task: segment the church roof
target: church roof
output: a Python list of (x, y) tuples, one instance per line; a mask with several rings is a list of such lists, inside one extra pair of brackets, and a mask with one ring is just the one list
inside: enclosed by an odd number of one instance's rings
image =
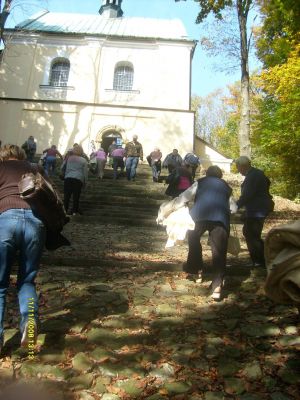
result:
[(21, 29), (27, 31), (55, 33), (72, 34), (85, 34), (90, 35), (113, 36), (141, 38), (156, 38), (174, 40), (191, 40), (187, 35), (184, 25), (180, 20), (176, 19), (166, 20), (160, 19), (135, 17), (107, 18), (100, 15), (77, 14), (65, 13), (54, 13), (47, 11), (35, 15), (17, 25), (15, 29)]

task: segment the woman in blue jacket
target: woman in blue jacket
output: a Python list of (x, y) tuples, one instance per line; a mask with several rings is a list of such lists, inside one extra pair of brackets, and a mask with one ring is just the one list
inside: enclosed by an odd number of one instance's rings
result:
[(212, 297), (216, 300), (220, 300), (226, 262), (227, 248), (230, 225), (230, 212), (229, 201), (232, 191), (230, 187), (222, 178), (222, 170), (217, 166), (210, 166), (207, 170), (206, 177), (202, 178), (197, 181), (197, 187), (194, 205), (191, 210), (190, 213), (195, 223), (195, 229), (188, 231), (188, 240), (189, 248), (187, 261), (184, 267), (184, 271), (188, 273), (190, 278), (201, 279), (201, 272), (203, 268), (202, 249), (200, 241), (202, 235), (207, 231), (209, 232), (212, 254), (212, 263), (215, 274), (211, 284)]

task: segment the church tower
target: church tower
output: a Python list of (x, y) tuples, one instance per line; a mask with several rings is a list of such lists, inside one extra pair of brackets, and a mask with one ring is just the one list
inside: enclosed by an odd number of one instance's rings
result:
[(99, 14), (106, 18), (115, 18), (122, 17), (123, 13), (121, 6), (122, 0), (102, 0), (102, 5), (99, 10)]

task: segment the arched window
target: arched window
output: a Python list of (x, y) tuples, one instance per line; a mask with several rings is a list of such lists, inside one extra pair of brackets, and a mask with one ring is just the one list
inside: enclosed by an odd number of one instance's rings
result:
[(114, 74), (113, 90), (125, 91), (129, 91), (132, 90), (133, 82), (134, 71), (132, 66), (127, 64), (118, 64), (115, 69)]
[(60, 60), (55, 60), (52, 65), (51, 70), (49, 84), (51, 86), (67, 86), (69, 75), (70, 68), (70, 64), (69, 60), (65, 59), (58, 59)]

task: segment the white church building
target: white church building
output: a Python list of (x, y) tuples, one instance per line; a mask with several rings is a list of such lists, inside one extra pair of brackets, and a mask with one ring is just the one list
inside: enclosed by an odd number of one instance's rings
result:
[(196, 41), (189, 38), (181, 21), (146, 18), (124, 17), (121, 6), (122, 0), (102, 0), (99, 11), (92, 15), (82, 14), (42, 12), (5, 31), (7, 43), (0, 66), (0, 114), (1, 124), (0, 141), (21, 144), (32, 134), (37, 141), (38, 153), (55, 143), (62, 154), (76, 142), (82, 144), (85, 151), (89, 153), (91, 140), (106, 148), (116, 136), (125, 144), (136, 133), (147, 154), (157, 145), (165, 156), (175, 148), (183, 155), (195, 148), (194, 127), (194, 113), (191, 109), (191, 67)]

